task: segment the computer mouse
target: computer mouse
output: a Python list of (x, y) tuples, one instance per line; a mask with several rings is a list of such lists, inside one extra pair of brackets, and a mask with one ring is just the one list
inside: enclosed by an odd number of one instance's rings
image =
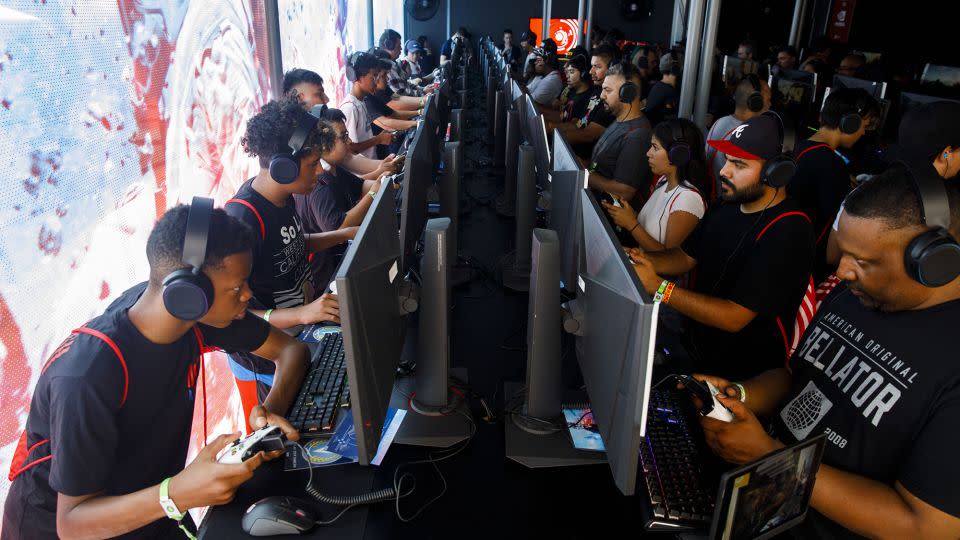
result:
[(254, 503), (247, 509), (242, 518), (241, 523), (243, 531), (252, 536), (266, 536), (303, 534), (313, 528), (317, 521), (315, 512), (309, 504), (299, 499), (285, 496), (272, 496), (260, 500)]

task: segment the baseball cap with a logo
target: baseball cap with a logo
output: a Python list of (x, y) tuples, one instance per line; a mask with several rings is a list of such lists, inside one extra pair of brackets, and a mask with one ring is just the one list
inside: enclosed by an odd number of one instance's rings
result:
[(779, 120), (773, 113), (764, 113), (751, 119), (734, 129), (724, 139), (707, 141), (709, 145), (724, 154), (746, 160), (769, 160), (781, 154), (782, 150)]

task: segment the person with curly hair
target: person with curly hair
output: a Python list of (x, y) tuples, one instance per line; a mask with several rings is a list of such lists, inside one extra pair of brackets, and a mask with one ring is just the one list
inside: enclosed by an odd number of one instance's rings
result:
[[(308, 253), (323, 251), (352, 239), (356, 232), (354, 227), (323, 233), (307, 234), (296, 211), (293, 195), (310, 193), (317, 184), (321, 137), (315, 126), (319, 119), (306, 111), (297, 95), (292, 94), (266, 104), (259, 113), (248, 121), (242, 144), (247, 153), (258, 158), (260, 165), (258, 174), (244, 183), (224, 207), (227, 212), (250, 226), (254, 232), (253, 266), (249, 281), (252, 290), (251, 311), (276, 327), (295, 335), (304, 325), (325, 321), (340, 323), (337, 296), (330, 294), (318, 295), (309, 270)], [(231, 369), (237, 381), (244, 411), (250, 410), (266, 397), (273, 383), (274, 365), (255, 355), (238, 352), (229, 356)], [(302, 127), (305, 122), (312, 126), (304, 137)]]

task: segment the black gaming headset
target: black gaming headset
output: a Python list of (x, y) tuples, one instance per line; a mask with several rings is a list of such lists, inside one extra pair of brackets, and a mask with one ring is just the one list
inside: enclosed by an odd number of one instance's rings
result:
[(355, 63), (363, 53), (362, 51), (358, 51), (351, 54), (348, 54), (345, 58), (345, 67), (344, 67), (346, 79), (350, 82), (356, 82), (358, 78), (356, 74)]
[(839, 128), (842, 133), (850, 135), (856, 133), (860, 129), (863, 122), (862, 117), (862, 111), (858, 106), (856, 112), (850, 112), (842, 116), (839, 123)]
[(758, 76), (753, 73), (748, 73), (743, 76), (743, 80), (749, 81), (754, 91), (748, 96), (743, 104), (752, 112), (759, 112), (763, 110), (764, 106), (764, 100), (761, 91), (761, 84)]
[(949, 232), (951, 217), (949, 202), (943, 181), (928, 164), (921, 167), (912, 167), (900, 161), (907, 170), (920, 201), (924, 223), (931, 229), (915, 237), (908, 245), (904, 254), (907, 273), (916, 281), (927, 287), (933, 288), (943, 286), (953, 281), (960, 273), (960, 244)]
[(190, 268), (182, 268), (174, 271), (165, 278), (162, 285), (162, 298), (165, 307), (170, 314), (181, 320), (198, 320), (206, 314), (214, 300), (214, 287), (208, 276), (201, 271), (206, 256), (209, 228), (214, 207), (214, 199), (195, 196), (189, 208), (181, 261)]
[(778, 128), (778, 143), (781, 150), (779, 155), (766, 161), (761, 172), (761, 182), (778, 189), (786, 187), (792, 179), (796, 171), (796, 164), (794, 160), (784, 154), (782, 150), (785, 136), (785, 129), (782, 120), (778, 114), (772, 111), (768, 111), (761, 114), (775, 117)]
[(684, 169), (690, 163), (692, 156), (691, 147), (686, 141), (683, 135), (682, 123), (678, 120), (669, 120), (672, 130), (673, 141), (670, 145), (668, 151), (668, 158), (671, 163), (680, 169)]
[(313, 111), (302, 111), (294, 132), (286, 143), (290, 151), (279, 152), (271, 156), (269, 171), (272, 178), (280, 184), (290, 184), (296, 180), (300, 172), (300, 156), (304, 149), (303, 145), (311, 132), (315, 129), (320, 118)]

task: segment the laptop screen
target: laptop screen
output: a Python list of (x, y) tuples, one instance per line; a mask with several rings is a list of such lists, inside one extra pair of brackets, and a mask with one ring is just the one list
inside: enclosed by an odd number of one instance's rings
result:
[(825, 443), (825, 434), (813, 438), (782, 449), (754, 462), (725, 473), (721, 479), (718, 498), (711, 530), (710, 538), (716, 540), (767, 539), (802, 522), (805, 518)]

